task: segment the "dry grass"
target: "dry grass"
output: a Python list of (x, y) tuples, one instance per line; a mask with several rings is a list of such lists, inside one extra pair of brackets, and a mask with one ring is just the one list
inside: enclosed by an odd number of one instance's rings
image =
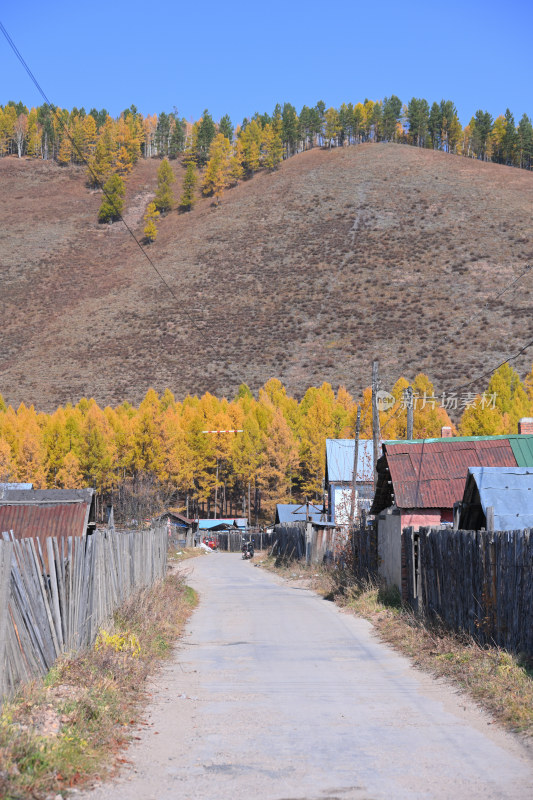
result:
[(509, 729), (533, 738), (533, 664), (531, 660), (511, 654), (497, 647), (480, 647), (471, 637), (452, 634), (443, 625), (431, 624), (414, 615), (411, 610), (402, 606), (398, 591), (384, 591), (373, 585), (346, 584), (346, 576), (339, 576), (338, 571), (306, 566), (296, 563), (278, 568), (270, 558), (262, 564), (290, 580), (305, 584), (350, 612), (366, 618), (371, 622), (382, 639), (411, 659), (416, 666), (441, 678), (447, 679), (469, 695), (497, 721)]
[(176, 564), (189, 559), (199, 557), (206, 555), (206, 551), (199, 547), (187, 548), (183, 548), (169, 547), (168, 554), (168, 559), (169, 563)]
[(164, 581), (132, 598), (116, 614), (108, 645), (59, 660), (44, 681), (36, 681), (23, 687), (13, 701), (4, 705), (0, 719), (0, 797), (13, 800), (31, 797), (39, 800), (108, 774), (123, 761), (120, 755), (121, 749), (137, 730), (146, 678), (169, 653), (196, 601), (196, 594), (176, 575), (169, 575)]
[[(2, 391), (15, 406), (24, 401), (47, 411), (87, 394), (102, 404), (140, 400), (150, 385), (161, 391), (168, 386), (178, 396), (206, 391), (231, 397), (243, 379), (255, 390), (271, 377), (279, 377), (296, 396), (323, 379), (357, 393), (369, 383), (371, 358), (378, 356), (385, 389), (402, 373), (411, 378), (422, 369), (434, 379), (438, 393), (483, 372), (519, 348), (530, 314), (533, 272), (458, 336), (442, 341), (491, 296), (509, 285), (533, 256), (530, 212), (533, 201), (533, 182), (531, 172), (395, 144), (366, 145), (329, 151), (313, 150), (290, 159), (274, 174), (260, 174), (227, 192), (219, 209), (203, 198), (191, 214), (170, 213), (160, 220), (158, 240), (150, 247), (150, 256), (182, 302), (176, 303), (120, 224), (102, 227), (96, 221), (101, 195), (85, 189), (83, 170), (8, 158), (0, 159), (0, 214), (3, 220), (2, 257), (3, 268)], [(158, 160), (139, 162), (128, 181), (125, 211), (141, 236), (138, 208), (155, 187)], [(531, 357), (526, 353), (513, 364), (523, 374), (531, 368)], [(176, 195), (180, 191), (184, 167), (174, 161)]]

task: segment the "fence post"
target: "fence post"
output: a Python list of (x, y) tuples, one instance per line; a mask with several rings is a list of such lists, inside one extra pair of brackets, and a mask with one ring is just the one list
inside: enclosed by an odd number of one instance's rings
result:
[(11, 572), (11, 563), (13, 551), (13, 544), (9, 542), (0, 541), (0, 703), (6, 689), (5, 680), (6, 671), (5, 668), (5, 651), (7, 632), (8, 602), (10, 586)]

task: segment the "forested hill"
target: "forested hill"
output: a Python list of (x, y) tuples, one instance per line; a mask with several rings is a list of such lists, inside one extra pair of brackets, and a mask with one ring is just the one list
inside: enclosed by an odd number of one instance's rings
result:
[[(158, 220), (159, 236), (148, 248), (149, 256), (174, 293), (170, 293), (122, 224), (98, 225), (97, 214), (103, 195), (87, 188), (84, 169), (16, 158), (0, 158), (0, 212), (3, 220), (1, 390), (8, 403), (33, 403), (46, 410), (83, 396), (94, 396), (100, 404), (140, 400), (151, 385), (161, 392), (167, 386), (179, 397), (205, 391), (232, 397), (243, 380), (255, 390), (271, 377), (279, 377), (291, 393), (301, 394), (310, 385), (329, 381), (335, 388), (341, 383), (356, 395), (369, 383), (371, 358), (379, 356), (385, 389), (402, 374), (410, 379), (421, 370), (429, 375), (439, 393), (494, 367), (531, 337), (532, 271), (484, 310), (485, 301), (506, 289), (533, 257), (531, 226), (533, 179), (529, 172), (417, 148), (369, 143), (346, 148), (313, 149), (283, 162), (275, 172), (264, 171), (226, 191), (218, 208), (210, 198), (201, 198), (189, 214), (173, 210)], [(139, 160), (126, 182), (125, 220), (141, 239), (145, 207), (155, 192), (159, 159)], [(170, 162), (175, 175), (174, 196), (180, 197), (185, 167), (178, 159)], [(523, 377), (532, 367), (528, 351), (513, 363)]]
[[(278, 104), (272, 113), (254, 114), (235, 127), (227, 114), (215, 124), (207, 108), (200, 119), (193, 123), (179, 117), (178, 112), (142, 115), (133, 104), (114, 120), (105, 110), (74, 108), (70, 111), (46, 105), (30, 109), (21, 102), (0, 106), (0, 156), (15, 154), (35, 159), (54, 160), (63, 165), (89, 162), (91, 179), (104, 177), (110, 166), (121, 172), (127, 172), (139, 157), (149, 158), (153, 156), (175, 158), (184, 153), (201, 165), (207, 161), (210, 144), (216, 132), (220, 133), (232, 144), (241, 143), (246, 167), (253, 169), (267, 150), (269, 159), (279, 143), (279, 158), (288, 157), (317, 145), (338, 146), (355, 143), (391, 141), (529, 169), (533, 166), (533, 125), (530, 117), (524, 112), (518, 122), (509, 108), (494, 119), (489, 112), (478, 109), (467, 124), (462, 125), (452, 100), (429, 103), (426, 99), (413, 97), (407, 104), (394, 94), (381, 100), (341, 104), (339, 108), (329, 107), (321, 100), (313, 107), (303, 106), (299, 113), (291, 103)], [(258, 146), (257, 152), (251, 155), (247, 150), (254, 141)]]

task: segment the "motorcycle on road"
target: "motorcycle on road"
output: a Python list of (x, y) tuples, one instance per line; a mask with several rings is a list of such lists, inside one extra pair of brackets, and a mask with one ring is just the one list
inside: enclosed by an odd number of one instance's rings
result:
[(241, 549), (242, 553), (242, 559), (249, 559), (253, 558), (254, 554), (254, 548), (252, 542), (244, 542)]

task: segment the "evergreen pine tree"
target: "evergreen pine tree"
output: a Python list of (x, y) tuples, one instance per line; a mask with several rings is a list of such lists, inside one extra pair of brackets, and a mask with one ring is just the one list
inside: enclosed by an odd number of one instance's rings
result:
[(187, 165), (183, 183), (183, 192), (180, 201), (180, 208), (184, 211), (190, 211), (193, 207), (196, 201), (196, 197), (195, 193), (197, 182), (197, 176), (194, 162), (190, 161)]
[(172, 209), (174, 199), (172, 189), (172, 184), (174, 181), (174, 175), (168, 159), (165, 158), (161, 163), (157, 175), (157, 179), (158, 183), (155, 198), (155, 205), (158, 211), (164, 214)]
[(233, 136), (234, 130), (229, 115), (225, 114), (221, 119), (219, 125), (219, 132), (223, 134), (227, 138), (230, 143), (233, 141)]
[(515, 159), (516, 152), (518, 144), (518, 135), (515, 124), (514, 117), (510, 110), (506, 108), (505, 119), (505, 131), (502, 143), (503, 155), (504, 163), (509, 164), (513, 164)]
[(287, 156), (293, 155), (296, 151), (298, 136), (298, 128), (299, 124), (296, 109), (289, 103), (285, 103), (283, 109), (281, 117), (282, 121), (282, 136), (284, 145), (286, 146)]
[(169, 158), (176, 158), (179, 153), (183, 152), (185, 145), (185, 137), (186, 119), (179, 119), (177, 115), (177, 110), (174, 113), (170, 115), (172, 121), (169, 148)]
[(122, 214), (124, 203), (125, 188), (123, 179), (118, 175), (114, 173), (106, 182), (104, 186), (104, 198), (100, 207), (98, 218), (99, 223), (113, 222), (119, 220)]
[(198, 129), (196, 145), (196, 157), (198, 165), (202, 165), (206, 163), (209, 157), (210, 148), (216, 134), (216, 128), (212, 118), (207, 109), (205, 109), (201, 120), (198, 125)]

